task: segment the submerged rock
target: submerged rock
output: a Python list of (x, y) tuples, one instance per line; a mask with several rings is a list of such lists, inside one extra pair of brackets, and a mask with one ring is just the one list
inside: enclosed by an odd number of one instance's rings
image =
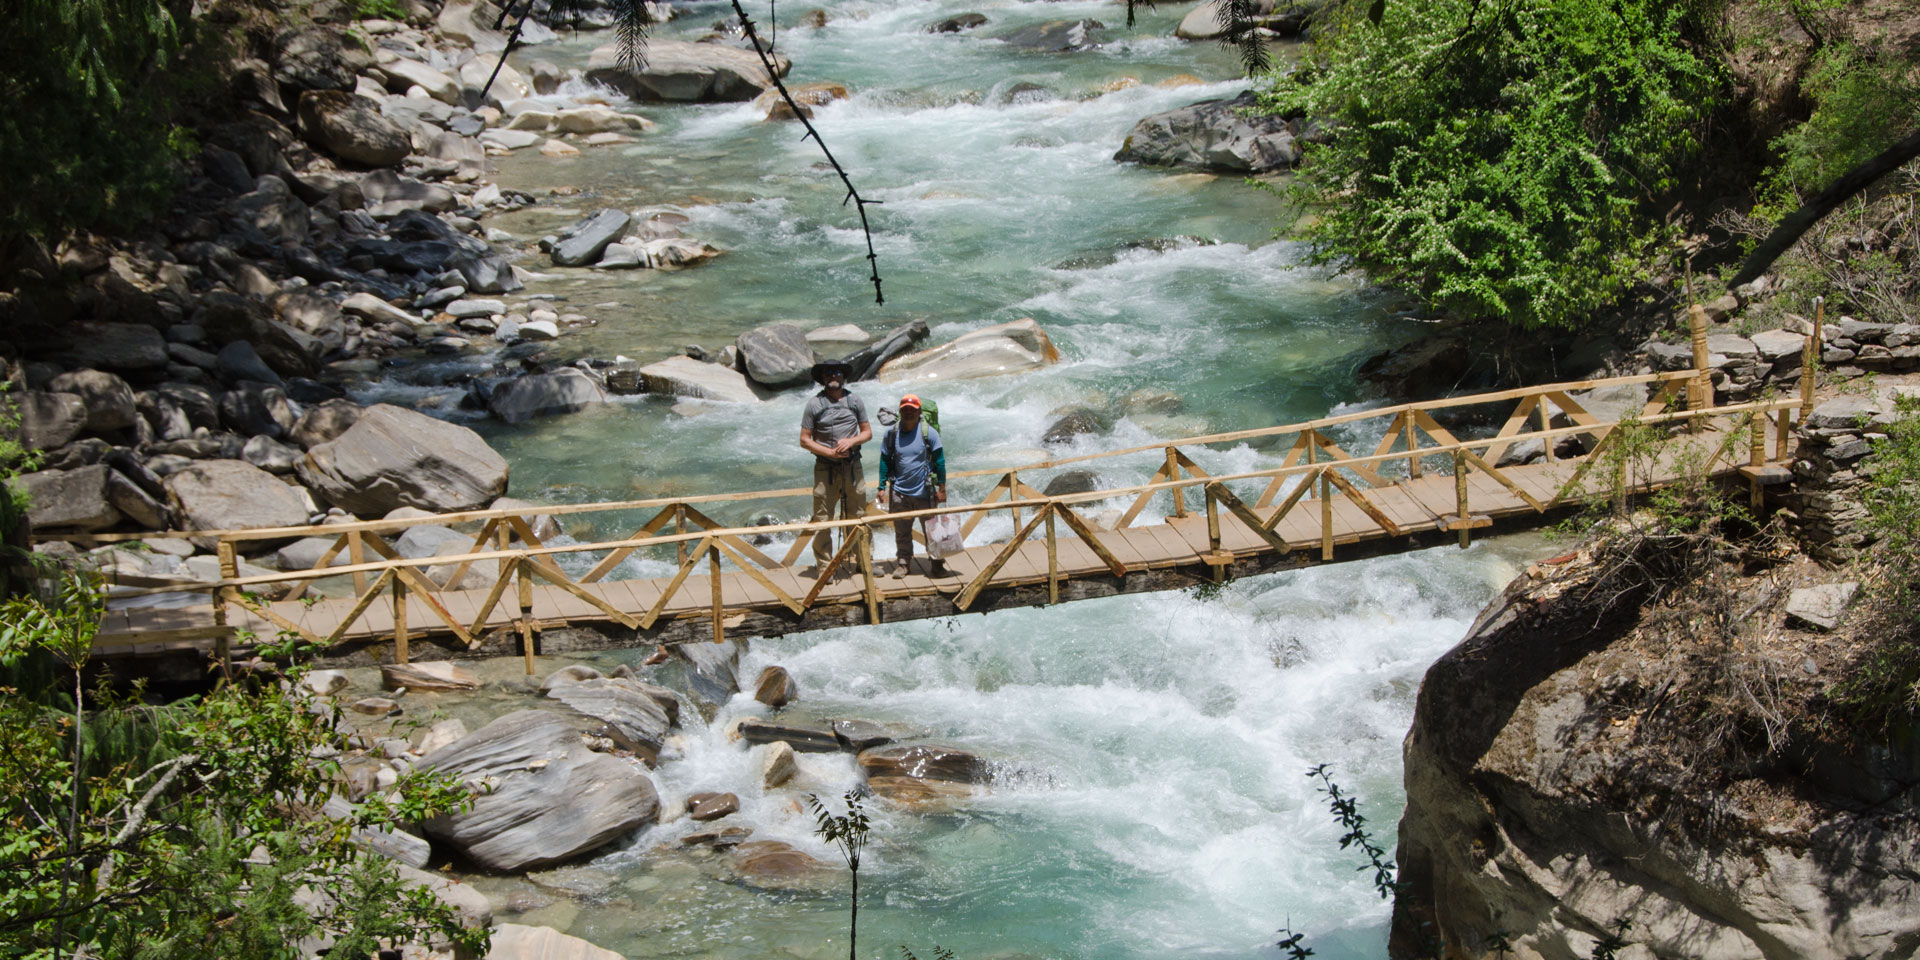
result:
[(1037, 323), (1029, 317), (964, 334), (948, 344), (893, 359), (880, 369), (877, 379), (884, 383), (896, 384), (976, 378), (1034, 370), (1059, 362), (1060, 354)]

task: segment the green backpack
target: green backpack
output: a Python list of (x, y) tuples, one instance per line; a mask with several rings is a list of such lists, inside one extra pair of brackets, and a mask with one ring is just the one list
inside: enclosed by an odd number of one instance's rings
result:
[[(940, 431), (938, 408), (935, 401), (922, 397), (919, 430), (922, 442), (926, 441), (926, 431), (930, 428), (937, 432)], [(883, 436), (882, 449), (882, 456), (889, 458), (889, 469), (893, 468), (891, 458), (897, 454), (888, 449), (889, 444)], [(887, 431), (888, 435), (897, 438), (898, 423)]]

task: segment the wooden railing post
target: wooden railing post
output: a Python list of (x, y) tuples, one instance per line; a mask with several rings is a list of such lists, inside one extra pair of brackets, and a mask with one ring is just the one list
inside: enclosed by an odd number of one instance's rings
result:
[[(1169, 481), (1178, 481), (1180, 477), (1180, 467), (1178, 462), (1177, 447), (1167, 446), (1165, 450), (1165, 470)], [(1176, 484), (1168, 490), (1172, 498), (1173, 516), (1185, 518), (1188, 514), (1184, 499), (1184, 488)]]
[[(687, 520), (686, 512), (684, 504), (675, 503), (674, 508), (674, 523), (676, 535), (685, 533)], [(683, 540), (676, 543), (678, 564), (684, 565), (688, 557), (688, 543)]]
[[(356, 566), (366, 562), (363, 538), (363, 533), (356, 530), (346, 534), (347, 546), (350, 562)], [(367, 588), (366, 575), (364, 571), (356, 571), (353, 575), (353, 583), (356, 594), (364, 592)]]
[(1459, 548), (1466, 549), (1470, 544), (1470, 523), (1469, 488), (1467, 477), (1469, 466), (1463, 449), (1455, 449), (1453, 453), (1453, 472), (1455, 484)]
[(1331, 467), (1321, 471), (1319, 494), (1322, 532), (1321, 541), (1323, 561), (1331, 561), (1333, 557), (1333, 524)]
[(1822, 353), (1822, 338), (1825, 300), (1823, 296), (1815, 296), (1815, 316), (1811, 333), (1803, 345), (1801, 387), (1801, 423), (1805, 423), (1813, 410), (1816, 386), (1816, 368)]
[(1203, 487), (1209, 543), (1209, 556), (1207, 561), (1212, 568), (1215, 582), (1225, 582), (1225, 565), (1222, 561), (1222, 540), (1218, 498), (1214, 490), (1219, 484), (1210, 483)]
[(1712, 405), (1713, 398), (1711, 382), (1710, 355), (1707, 344), (1708, 317), (1703, 307), (1695, 304), (1690, 307), (1689, 318), (1693, 362), (1696, 375), (1689, 383), (1689, 411), (1694, 414), (1688, 419), (1689, 429), (1695, 432), (1704, 429), (1705, 423), (1699, 414)]
[(870, 624), (881, 623), (879, 591), (874, 574), (872, 555), (872, 526), (864, 525), (848, 529), (847, 536), (858, 537), (857, 555), (863, 581), (864, 596)]
[(1406, 447), (1409, 453), (1408, 462), (1409, 478), (1417, 479), (1423, 476), (1421, 459), (1417, 452), (1418, 439), (1415, 424), (1415, 418), (1410, 415), (1404, 415), (1404, 430)]
[(1749, 466), (1756, 469), (1750, 479), (1750, 507), (1757, 516), (1763, 505), (1763, 487), (1757, 468), (1764, 466), (1767, 422), (1766, 411), (1762, 409), (1754, 412), (1749, 419), (1750, 431)]
[[(1543, 398), (1536, 406), (1539, 423), (1539, 430), (1544, 433), (1552, 428), (1549, 402)], [(1544, 462), (1551, 464), (1556, 460), (1554, 447), (1558, 438), (1552, 437), (1542, 437), (1544, 457)]]
[[(220, 575), (223, 580), (236, 578), (238, 574), (235, 549), (233, 541), (223, 538), (216, 544), (216, 552), (219, 564)], [(215, 652), (224, 678), (231, 679), (231, 631), (223, 630), (216, 635)], [(228, 627), (227, 603), (230, 587), (224, 587), (215, 591), (214, 612), (216, 627)]]
[(711, 587), (712, 620), (713, 642), (719, 644), (724, 642), (724, 624), (723, 589), (720, 566), (720, 551), (717, 544), (708, 547), (708, 556)]
[(392, 588), (395, 650), (395, 663), (406, 665), (409, 661), (409, 641), (406, 605), (406, 585), (403, 578), (396, 576), (393, 580)]
[(532, 582), (526, 564), (517, 564), (517, 587), (515, 600), (518, 628), (522, 642), (526, 674), (532, 676), (536, 672), (534, 643)]
[(1056, 521), (1054, 507), (1050, 502), (1046, 507), (1042, 508), (1045, 517), (1046, 545), (1048, 564), (1048, 582), (1049, 604), (1057, 604), (1059, 600), (1059, 571), (1056, 534)]
[[(1009, 498), (1012, 502), (1020, 500), (1019, 485), (1017, 471), (1009, 471), (1005, 476)], [(1021, 526), (1022, 514), (1018, 506), (1012, 508), (1010, 512), (1014, 529), (1018, 530)]]

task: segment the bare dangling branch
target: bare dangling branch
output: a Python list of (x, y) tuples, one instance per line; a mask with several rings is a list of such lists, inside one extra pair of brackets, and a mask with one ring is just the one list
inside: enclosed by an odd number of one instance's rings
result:
[(881, 277), (877, 269), (877, 254), (874, 248), (871, 228), (865, 209), (866, 205), (881, 205), (884, 201), (868, 200), (860, 197), (847, 172), (832, 154), (808, 118), (808, 113), (793, 97), (781, 79), (767, 47), (760, 42), (753, 24), (740, 0), (732, 0), (746, 39), (760, 58), (769, 77), (795, 117), (806, 129), (803, 140), (811, 138), (819, 147), (848, 190), (842, 205), (852, 201), (859, 214), (867, 248), (866, 258), (870, 266), (870, 278), (875, 288), (877, 305), (884, 305)]

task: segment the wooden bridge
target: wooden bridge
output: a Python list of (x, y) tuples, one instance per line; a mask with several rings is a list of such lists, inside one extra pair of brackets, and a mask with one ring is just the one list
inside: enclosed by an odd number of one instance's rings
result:
[[(1715, 406), (1702, 346), (1695, 370), (1551, 385), (1386, 407), (1316, 420), (994, 469), (953, 473), (951, 489), (996, 478), (982, 500), (913, 513), (814, 523), (730, 527), (709, 515), (793, 512), (809, 498), (809, 488), (464, 513), (308, 527), (94, 536), (95, 542), (173, 536), (214, 541), (224, 576), (220, 581), (122, 584), (96, 640), (96, 656), (211, 655), (224, 663), (264, 638), (298, 636), (334, 663), (523, 654), (577, 649), (674, 643), (941, 616), (1180, 587), (1254, 573), (1372, 556), (1453, 541), (1466, 547), (1472, 529), (1522, 528), (1600, 497), (1627, 497), (1686, 477), (1747, 480), (1757, 507), (1763, 485), (1787, 480), (1789, 427), (1811, 407), (1810, 376), (1799, 397)], [(960, 514), (971, 547), (947, 559), (947, 576), (929, 576), (924, 547), (910, 572), (895, 577), (885, 556), (894, 518)], [(241, 553), (306, 536), (334, 541), (311, 570), (239, 576)], [(1031, 485), (1057, 470), (1091, 465), (1153, 473), (1132, 486), (1048, 497)], [(465, 528), (473, 539), (464, 555), (403, 559), (389, 540), (422, 523)], [(1279, 467), (1212, 475), (1193, 459), (1201, 449), (1242, 444), (1285, 450)], [(645, 518), (623, 539), (575, 544), (535, 533), (542, 517), (597, 517), (602, 526)], [(1597, 418), (1576, 398), (1582, 391), (1639, 384), (1646, 400), (1620, 420)], [(834, 536), (840, 544), (823, 570), (812, 566), (808, 548), (815, 536)], [(670, 576), (616, 577), (635, 556), (654, 558)], [(1508, 449), (1537, 442), (1545, 451), (1537, 462), (1498, 467)], [(1356, 455), (1336, 445), (1332, 435), (1373, 441), (1373, 451)], [(1480, 437), (1459, 438), (1440, 421), (1482, 423)], [(1010, 518), (1011, 535), (988, 540), (982, 522)], [(475, 569), (492, 574), (489, 587), (454, 589)], [(346, 595), (315, 599), (315, 582), (327, 580)], [(1566, 438), (1578, 439), (1580, 456), (1556, 457)], [(172, 594), (173, 606), (135, 606), (157, 594)], [(777, 559), (759, 548), (791, 536)]]

